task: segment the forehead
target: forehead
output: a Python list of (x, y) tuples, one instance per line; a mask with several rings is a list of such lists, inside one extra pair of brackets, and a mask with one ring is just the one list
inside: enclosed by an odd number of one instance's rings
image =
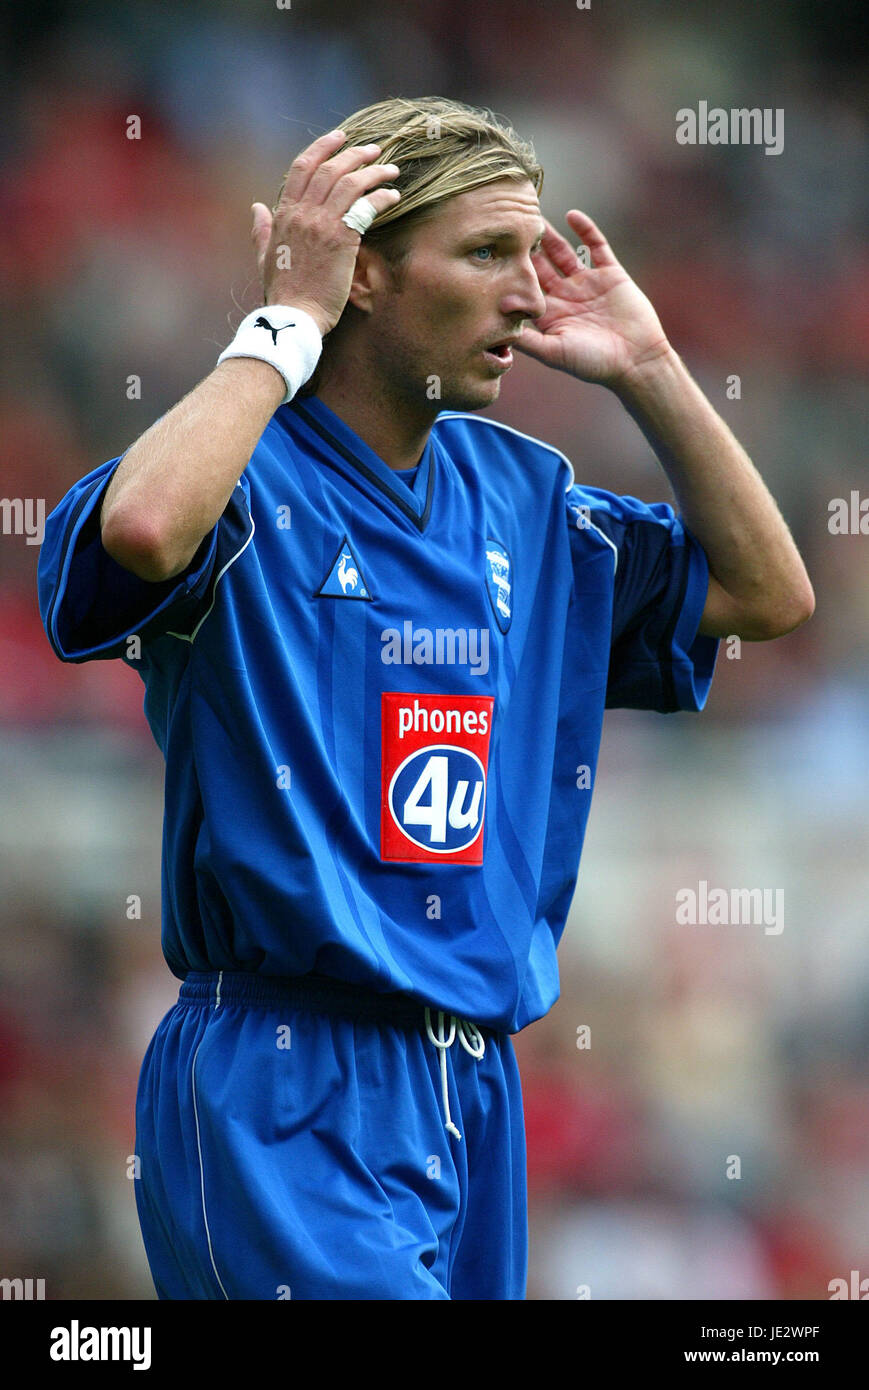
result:
[(545, 226), (540, 210), (537, 194), (530, 180), (500, 179), (449, 198), (420, 226), (419, 233), (424, 236), (427, 229), (439, 237), (445, 234), (463, 236), (478, 230), (491, 232), (501, 230), (522, 236), (529, 235), (533, 243), (543, 232)]

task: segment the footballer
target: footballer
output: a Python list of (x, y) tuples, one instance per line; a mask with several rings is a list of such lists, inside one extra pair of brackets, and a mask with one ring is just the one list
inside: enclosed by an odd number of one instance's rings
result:
[[(558, 996), (557, 948), (575, 886), (606, 707), (698, 712), (707, 700), (720, 636), (774, 640), (811, 616), (813, 589), (784, 520), (752, 462), (688, 374), (652, 307), (583, 210), (565, 214), (578, 250), (541, 215), (542, 172), (532, 147), (492, 114), (443, 98), (376, 102), (299, 152), (273, 209), (254, 203), (252, 232), (263, 295), (209, 375), (125, 451), (78, 481), (48, 519), (40, 566), (40, 605), (47, 634), (60, 660), (124, 659), (142, 675), (146, 717), (165, 759), (162, 949), (181, 990), (146, 1053), (137, 1093), (138, 1214), (160, 1299), (515, 1300), (525, 1297), (527, 1238), (524, 1121), (512, 1035), (548, 1012)], [(679, 509), (583, 485), (558, 449), (488, 418), (517, 352), (614, 394), (649, 440), (670, 482)]]

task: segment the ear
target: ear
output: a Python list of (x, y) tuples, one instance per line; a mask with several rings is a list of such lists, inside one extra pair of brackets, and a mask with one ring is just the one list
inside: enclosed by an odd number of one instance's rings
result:
[(392, 286), (393, 278), (389, 265), (381, 254), (363, 242), (359, 248), (348, 298), (348, 302), (364, 313), (371, 313), (378, 297)]

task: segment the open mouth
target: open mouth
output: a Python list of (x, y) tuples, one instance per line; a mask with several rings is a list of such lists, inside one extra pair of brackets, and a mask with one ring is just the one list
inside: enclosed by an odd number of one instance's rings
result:
[(512, 365), (513, 358), (509, 340), (492, 346), (484, 350), (484, 355), (502, 367), (507, 368)]

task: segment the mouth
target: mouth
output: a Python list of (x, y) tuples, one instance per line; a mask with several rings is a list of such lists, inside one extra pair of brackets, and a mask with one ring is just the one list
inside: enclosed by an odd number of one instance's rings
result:
[(516, 339), (505, 339), (483, 350), (483, 354), (490, 364), (504, 371), (509, 370), (513, 363), (511, 344)]

